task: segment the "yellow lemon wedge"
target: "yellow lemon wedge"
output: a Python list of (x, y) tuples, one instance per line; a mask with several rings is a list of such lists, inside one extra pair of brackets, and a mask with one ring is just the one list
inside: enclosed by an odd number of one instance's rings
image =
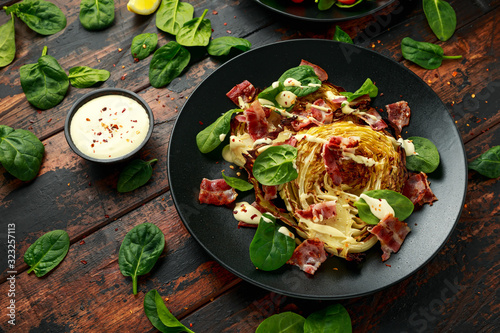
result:
[(155, 12), (161, 2), (161, 0), (129, 0), (127, 7), (128, 10), (134, 13), (142, 15), (149, 15)]

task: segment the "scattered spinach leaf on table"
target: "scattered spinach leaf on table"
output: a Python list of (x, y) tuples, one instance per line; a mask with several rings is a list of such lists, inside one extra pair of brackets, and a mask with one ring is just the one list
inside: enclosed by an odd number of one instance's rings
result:
[(144, 59), (150, 55), (156, 48), (158, 40), (158, 35), (155, 33), (145, 33), (135, 36), (132, 41), (131, 50), (132, 56), (140, 60)]
[(401, 43), (401, 49), (403, 57), (408, 60), (413, 62), (422, 67), (426, 69), (435, 69), (441, 66), (443, 59), (459, 59), (463, 57), (461, 55), (457, 56), (445, 56), (443, 50), (440, 46), (431, 43), (415, 41), (409, 37), (404, 37)]
[(496, 178), (500, 177), (500, 146), (494, 146), (474, 160), (468, 164), (468, 168), (474, 170), (478, 172), (482, 175), (491, 178)]
[(82, 0), (80, 4), (80, 8), (79, 17), (80, 22), (85, 29), (93, 31), (102, 30), (110, 26), (114, 22), (115, 14), (115, 6), (113, 0)]
[(423, 0), (422, 4), (425, 16), (429, 25), (436, 36), (442, 41), (447, 41), (453, 34), (456, 28), (456, 14), (454, 10), (451, 5), (447, 2), (442, 0)]
[(151, 164), (157, 162), (157, 159), (153, 159), (149, 161), (145, 161), (140, 159), (137, 159), (130, 162), (121, 172), (118, 179), (117, 188), (118, 192), (129, 192), (134, 190), (142, 186), (148, 182), (152, 175), (153, 171)]
[(30, 267), (28, 274), (34, 271), (37, 277), (42, 277), (58, 265), (64, 258), (69, 250), (70, 240), (66, 231), (62, 230), (54, 230), (43, 235), (39, 238), (29, 247), (24, 256), (24, 260)]
[(367, 94), (372, 98), (376, 97), (378, 94), (378, 87), (374, 84), (370, 78), (367, 78), (361, 87), (353, 93), (354, 92), (340, 92), (340, 94), (347, 97), (347, 101), (350, 102), (356, 99), (357, 98)]
[(30, 29), (42, 35), (51, 35), (60, 31), (66, 27), (67, 21), (65, 16), (59, 7), (52, 3), (44, 0), (25, 0), (23, 1), (4, 8), (7, 14), (13, 13), (20, 19), (27, 24)]
[(263, 321), (260, 324), (256, 329), (255, 333), (266, 333), (270, 332), (277, 333), (304, 333), (304, 324), (306, 319), (300, 315), (292, 312), (282, 312), (284, 313), (275, 314), (267, 318)]
[(26, 130), (20, 129), (15, 130), (12, 128), (4, 125), (0, 125), (0, 164), (3, 165), (6, 170), (15, 177), (23, 181), (29, 181), (36, 177), (39, 171), (41, 165), (44, 152), (44, 144), (31, 132)]
[(69, 79), (65, 72), (54, 57), (47, 55), (47, 47), (45, 46), (42, 51), (42, 55), (35, 64), (30, 64), (21, 66), (20, 71), (20, 79), (22, 88), (29, 102), (36, 107), (44, 110), (53, 107), (62, 101), (69, 87)]
[(11, 17), (4, 25), (0, 26), (0, 67), (4, 67), (10, 64), (14, 60), (16, 51), (15, 41), (15, 37), (14, 14), (10, 13)]
[(210, 19), (203, 19), (208, 11), (206, 8), (201, 17), (192, 19), (188, 21), (181, 27), (176, 36), (176, 41), (180, 44), (184, 46), (205, 46), (209, 44), (211, 33), (212, 35), (211, 24)]
[[(377, 199), (385, 199), (392, 208), (393, 208), (395, 217), (402, 221), (409, 217), (413, 213), (414, 206), (410, 199), (403, 195), (397, 192), (390, 190), (369, 190), (362, 193), (365, 194), (369, 197)], [(380, 220), (374, 215), (372, 213), (369, 206), (364, 199), (361, 198), (353, 204), (358, 208), (359, 217), (368, 224), (377, 224)]]
[(415, 148), (415, 152), (419, 155), (414, 155), (406, 156), (406, 165), (407, 169), (420, 172), (429, 173), (433, 172), (438, 167), (440, 162), (440, 158), (439, 153), (436, 146), (429, 140), (424, 137), (409, 137), (408, 140), (412, 141)]
[(322, 310), (313, 313), (306, 318), (304, 325), (304, 333), (328, 332), (333, 333), (352, 333), (352, 325), (350, 316), (346, 309), (340, 304), (334, 304)]
[(149, 273), (155, 264), (164, 249), (165, 242), (164, 235), (156, 225), (146, 222), (135, 227), (127, 233), (120, 247), (119, 254), (119, 266), (120, 270), (123, 275), (132, 277), (133, 285), (133, 295), (137, 294), (137, 280), (138, 276)]
[(231, 109), (221, 116), (214, 122), (204, 129), (197, 134), (196, 138), (196, 142), (199, 150), (203, 153), (207, 153), (215, 149), (224, 140), (230, 129), (230, 123), (232, 114), (242, 112), (244, 111), (240, 109)]
[(252, 184), (249, 183), (249, 182), (239, 178), (226, 176), (222, 170), (222, 175), (224, 180), (225, 180), (228, 185), (240, 191), (246, 191), (250, 190), (254, 188)]
[(173, 35), (176, 35), (184, 24), (193, 18), (194, 11), (194, 7), (190, 4), (186, 2), (182, 2), (178, 0), (163, 0), (156, 14), (156, 24), (157, 28)]
[(163, 300), (157, 291), (158, 290), (153, 289), (146, 294), (144, 300), (144, 310), (146, 315), (150, 321), (152, 325), (156, 328), (161, 332), (166, 333), (175, 333), (182, 332), (195, 333), (181, 323), (173, 316), (165, 305)]
[(346, 43), (353, 44), (353, 41), (349, 35), (345, 32), (338, 26), (336, 26), (335, 32), (333, 38), (333, 40)]
[(110, 72), (106, 70), (98, 69), (91, 68), (87, 66), (78, 66), (70, 69), (68, 77), (70, 81), (71, 85), (77, 88), (85, 88), (90, 87), (99, 82), (105, 82), (110, 76)]
[(149, 69), (149, 79), (152, 86), (156, 88), (162, 87), (170, 83), (174, 79), (180, 75), (184, 69), (189, 63), (191, 56), (188, 50), (178, 43), (174, 41), (170, 41), (170, 42), (156, 50), (151, 61)]
[(211, 40), (207, 48), (208, 53), (213, 56), (220, 56), (229, 55), (232, 48), (234, 48), (244, 52), (249, 50), (251, 47), (251, 43), (247, 40), (242, 38), (238, 38), (230, 36), (224, 36)]
[(278, 185), (286, 183), (295, 179), (299, 176), (294, 166), (294, 162), (297, 156), (297, 150), (294, 146), (283, 144), (285, 145), (272, 146), (263, 151), (255, 160), (253, 168), (253, 175), (262, 185)]

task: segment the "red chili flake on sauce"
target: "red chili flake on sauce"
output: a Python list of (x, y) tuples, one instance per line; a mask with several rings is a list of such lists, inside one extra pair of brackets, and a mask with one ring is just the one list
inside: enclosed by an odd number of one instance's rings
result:
[(87, 261), (83, 260), (81, 260), (82, 265), (83, 264), (87, 264)]
[(136, 120), (132, 120), (130, 121), (136, 123), (138, 121)]
[(99, 136), (103, 133), (100, 132), (98, 132), (97, 135)]
[(101, 110), (104, 111), (108, 110), (107, 109), (107, 107), (105, 107)]
[(88, 118), (86, 118), (86, 121), (90, 121), (90, 119)]

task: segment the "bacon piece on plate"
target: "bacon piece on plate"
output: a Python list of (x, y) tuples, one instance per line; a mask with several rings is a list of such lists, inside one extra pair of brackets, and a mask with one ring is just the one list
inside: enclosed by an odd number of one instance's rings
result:
[(323, 145), (322, 155), (326, 170), (332, 179), (333, 183), (336, 185), (340, 185), (343, 180), (342, 171), (340, 167), (343, 157), (343, 152), (354, 152), (354, 148), (358, 146), (360, 141), (355, 138), (351, 137), (346, 138), (339, 136), (332, 136), (327, 144)]
[(302, 59), (300, 65), (300, 66), (305, 65), (309, 66), (313, 68), (315, 73), (322, 82), (328, 80), (328, 75), (325, 70), (318, 66), (307, 61)]
[(312, 104), (311, 109), (311, 114), (314, 118), (316, 120), (320, 123), (320, 125), (326, 124), (330, 124), (332, 122), (333, 118), (333, 114), (332, 110), (328, 105), (323, 99), (318, 99)]
[(325, 261), (327, 257), (324, 248), (323, 242), (316, 238), (305, 240), (295, 249), (291, 258), (286, 262), (289, 264), (295, 265), (305, 272), (309, 274), (313, 275), (321, 264)]
[(396, 253), (400, 248), (405, 238), (410, 231), (410, 229), (406, 223), (399, 220), (391, 214), (388, 214), (385, 218), (380, 221), (377, 225), (369, 230), (369, 232), (375, 235), (379, 239), (383, 253), (382, 260), (385, 261), (389, 259), (392, 252)]
[(380, 115), (374, 108), (370, 108), (369, 110), (365, 111), (364, 110), (364, 114), (359, 114), (358, 117), (362, 119), (374, 130), (378, 131), (383, 129), (387, 127), (387, 125), (384, 121)]
[(232, 102), (239, 106), (239, 102), (238, 97), (242, 98), (244, 102), (248, 103), (254, 100), (256, 94), (256, 90), (255, 87), (248, 81), (246, 80), (239, 84), (238, 84), (231, 89), (226, 95), (227, 97), (231, 99)]
[(308, 209), (304, 210), (297, 210), (296, 212), (300, 217), (316, 222), (320, 221), (325, 220), (336, 215), (336, 201), (327, 201), (316, 204), (310, 205)]
[(277, 185), (271, 186), (262, 185), (263, 193), (264, 191), (265, 197), (264, 195), (265, 200), (271, 200), (277, 198), (277, 191), (278, 187)]
[(431, 206), (437, 199), (430, 188), (430, 185), (427, 179), (427, 175), (422, 172), (417, 174), (414, 174), (407, 179), (404, 186), (402, 191), (403, 195), (410, 199), (415, 206), (421, 206), (428, 202)]
[(250, 135), (254, 141), (264, 137), (268, 134), (268, 124), (265, 113), (261, 105), (258, 101), (254, 101), (251, 105), (250, 108), (244, 111), (246, 118), (247, 129)]
[(199, 200), (201, 204), (202, 203), (217, 205), (221, 206), (229, 204), (235, 201), (237, 194), (235, 190), (230, 186), (226, 183), (224, 179), (220, 179), (210, 180), (206, 178), (203, 178), (200, 188)]
[(405, 101), (400, 101), (392, 104), (386, 105), (386, 109), (388, 114), (388, 118), (392, 123), (398, 127), (401, 132), (403, 127), (409, 125), (410, 116), (411, 112), (407, 102)]

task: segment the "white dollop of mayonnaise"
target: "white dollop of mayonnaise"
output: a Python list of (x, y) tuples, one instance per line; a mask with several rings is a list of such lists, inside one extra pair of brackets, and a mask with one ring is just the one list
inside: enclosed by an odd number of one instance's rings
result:
[(286, 87), (299, 87), (301, 86), (301, 82), (293, 78), (287, 78), (286, 80), (285, 78), (283, 85)]
[(394, 210), (385, 199), (379, 199), (370, 197), (363, 193), (363, 194), (360, 195), (360, 198), (364, 199), (367, 204), (368, 204), (373, 215), (374, 215), (381, 220), (389, 214), (395, 215), (393, 214), (395, 214)]
[(293, 239), (295, 239), (295, 237), (293, 233), (289, 231), (286, 227), (283, 226), (278, 229), (278, 232), (284, 234), (284, 235), (289, 237)]
[(397, 141), (403, 148), (405, 150), (406, 154), (406, 156), (417, 155), (419, 154), (415, 151), (415, 148), (413, 142), (410, 140), (404, 140), (403, 138), (399, 138)]
[(348, 102), (343, 102), (341, 105), (341, 107), (342, 113), (346, 114), (350, 114), (354, 112), (355, 111), (357, 110), (350, 107)]
[(221, 142), (224, 141), (224, 140), (226, 136), (226, 134), (222, 133), (224, 134), (220, 134), (219, 137), (219, 139)]
[(297, 96), (293, 93), (289, 91), (281, 91), (275, 98), (278, 104), (283, 107), (287, 108), (290, 107), (295, 104), (295, 103)]
[(235, 205), (235, 209), (233, 211), (233, 215), (236, 220), (244, 222), (250, 224), (258, 225), (263, 214), (250, 204), (247, 202), (240, 202)]
[(279, 81), (274, 81), (272, 84), (272, 88), (276, 88), (279, 87)]

